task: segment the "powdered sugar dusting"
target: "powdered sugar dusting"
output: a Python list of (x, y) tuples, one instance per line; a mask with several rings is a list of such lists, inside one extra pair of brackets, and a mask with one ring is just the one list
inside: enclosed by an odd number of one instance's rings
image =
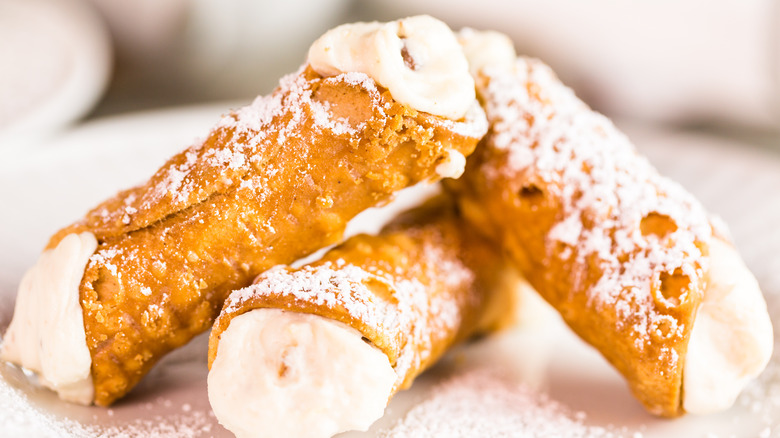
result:
[(479, 138), (483, 136), (488, 131), (488, 123), (483, 110), (477, 102), (471, 107), (469, 109), (465, 116), (466, 124), (461, 121), (455, 121), (448, 119), (442, 119), (441, 122), (442, 126), (451, 131), (457, 134), (468, 137)]
[[(392, 339), (401, 339), (394, 368), (399, 377), (399, 384), (404, 381), (409, 370), (419, 369), (421, 362), (426, 360), (432, 349), (432, 345), (446, 333), (457, 332), (461, 317), (459, 305), (449, 294), (430, 294), (427, 288), (436, 288), (431, 284), (423, 284), (420, 279), (444, 283), (452, 287), (469, 287), (474, 280), (474, 274), (455, 258), (453, 254), (446, 254), (436, 242), (426, 241), (422, 243), (420, 260), (416, 264), (390, 272), (379, 265), (356, 266), (341, 259), (305, 266), (295, 271), (280, 265), (262, 274), (252, 286), (233, 292), (228, 299), (223, 315), (238, 311), (247, 301), (272, 295), (282, 295), (298, 302), (303, 302), (333, 309), (342, 309), (351, 317), (388, 335)], [(383, 299), (368, 287), (373, 283), (385, 284), (393, 294), (393, 299)]]
[(192, 438), (210, 436), (214, 429), (210, 415), (201, 411), (193, 411), (190, 405), (182, 404), (182, 414), (164, 415), (154, 415), (149, 418), (138, 419), (128, 424), (104, 428), (89, 428), (89, 437), (106, 436), (116, 438), (139, 438), (152, 436), (162, 438)]
[[(586, 279), (587, 269), (598, 268), (602, 273), (597, 283), (588, 290), (589, 299), (598, 305), (617, 308), (619, 320), (628, 324), (637, 337), (637, 349), (650, 342), (648, 333), (660, 330), (665, 335), (679, 335), (684, 328), (674, 319), (658, 312), (653, 302), (652, 287), (660, 287), (660, 273), (683, 273), (695, 287), (701, 287), (700, 280), (707, 268), (697, 243), (709, 241), (711, 231), (705, 211), (695, 199), (677, 184), (659, 175), (647, 160), (637, 154), (627, 138), (619, 132), (607, 118), (588, 109), (571, 91), (560, 83), (550, 69), (539, 62), (520, 58), (513, 73), (501, 70), (486, 70), (490, 80), (483, 92), (487, 113), (493, 132), (488, 146), (506, 154), (506, 161), (498, 165), (489, 161), (482, 169), (488, 178), (516, 180), (532, 174), (534, 183), (553, 192), (554, 197), (562, 201), (562, 214), (547, 236), (547, 256), (568, 259), (575, 253), (575, 278)], [(649, 214), (667, 218), (676, 226), (665, 235), (643, 234), (640, 224)], [(597, 267), (588, 267), (591, 260), (597, 260)], [(677, 356), (669, 353), (670, 360), (675, 361)], [(635, 312), (638, 305), (644, 310)]]
[[(283, 143), (286, 138), (297, 135), (296, 130), (306, 118), (308, 109), (314, 112), (314, 117), (315, 128), (326, 129), (336, 134), (345, 133), (356, 135), (358, 131), (343, 120), (332, 117), (327, 106), (312, 99), (312, 93), (311, 84), (302, 73), (303, 69), (281, 79), (279, 90), (268, 96), (260, 96), (250, 105), (242, 108), (223, 118), (218, 127), (233, 129), (240, 136), (249, 136), (247, 142), (251, 145), (259, 143), (266, 138), (268, 127), (277, 117), (286, 112), (290, 112), (292, 116), (289, 122), (285, 124), (279, 132), (279, 142)], [(368, 76), (362, 73), (352, 72), (325, 79), (326, 82), (341, 82), (359, 87), (367, 91), (374, 101), (378, 102), (380, 98), (379, 91), (374, 81)]]
[[(183, 409), (182, 414), (162, 415), (152, 415), (127, 421), (117, 421), (111, 426), (87, 424), (55, 415), (36, 405), (25, 393), (13, 387), (0, 378), (0, 410), (7, 415), (0, 415), (3, 419), (0, 429), (1, 436), (50, 437), (95, 438), (101, 437), (126, 438), (156, 437), (163, 438), (193, 438), (213, 435), (214, 430), (213, 421), (209, 413), (201, 410)], [(106, 410), (108, 417), (114, 417), (114, 410)], [(160, 408), (150, 403), (148, 409)]]
[[(236, 183), (245, 188), (251, 184), (253, 189), (261, 189), (264, 181), (245, 177), (253, 167), (262, 167), (264, 163), (258, 162), (268, 155), (264, 151), (274, 147), (284, 148), (285, 143), (292, 138), (299, 138), (310, 129), (357, 140), (365, 129), (365, 123), (353, 123), (335, 116), (327, 102), (318, 101), (314, 96), (313, 82), (302, 67), (298, 71), (281, 79), (279, 87), (270, 95), (257, 97), (250, 105), (238, 109), (222, 117), (208, 137), (189, 148), (161, 168), (152, 178), (148, 187), (137, 193), (129, 191), (121, 201), (123, 207), (105, 206), (92, 214), (101, 221), (108, 224), (121, 223), (129, 225), (134, 214), (152, 209), (160, 203), (169, 203), (173, 211), (203, 199), (215, 191), (222, 190)], [(365, 74), (353, 72), (323, 79), (323, 83), (344, 83), (362, 88), (373, 102), (378, 111), (382, 114), (381, 94), (375, 82)], [(305, 123), (309, 128), (303, 129)]]
[[(197, 153), (202, 147), (202, 143), (185, 152), (185, 161), (180, 164), (172, 166), (165, 176), (158, 188), (154, 191), (159, 197), (169, 195), (174, 203), (184, 203), (193, 189), (192, 181), (185, 183), (185, 180), (191, 172), (197, 161), (198, 157)], [(152, 200), (146, 197), (143, 207), (148, 208)]]
[(300, 301), (333, 308), (343, 306), (348, 313), (360, 319), (374, 322), (381, 326), (398, 326), (393, 314), (379, 313), (358, 298), (370, 295), (362, 281), (376, 277), (353, 265), (345, 265), (337, 267), (329, 261), (323, 265), (315, 267), (306, 266), (297, 271), (290, 271), (282, 266), (275, 267), (265, 272), (252, 286), (233, 292), (228, 299), (224, 312), (234, 312), (240, 309), (243, 303), (254, 297), (280, 293)]
[[(486, 369), (477, 369), (453, 377), (433, 389), (429, 398), (415, 407), (401, 420), (391, 428), (379, 434), (384, 438), (426, 438), (435, 436), (453, 438), (492, 437), (538, 437), (587, 438), (624, 436), (622, 432), (614, 432), (604, 428), (585, 425), (586, 415), (581, 412), (572, 412), (565, 406), (524, 386), (515, 384)], [(640, 438), (641, 434), (636, 433), (632, 437)]]
[(99, 249), (90, 257), (88, 266), (99, 265), (110, 271), (112, 275), (120, 281), (121, 281), (122, 277), (116, 265), (110, 262), (111, 260), (121, 255), (121, 251), (115, 248), (102, 248), (104, 249)]

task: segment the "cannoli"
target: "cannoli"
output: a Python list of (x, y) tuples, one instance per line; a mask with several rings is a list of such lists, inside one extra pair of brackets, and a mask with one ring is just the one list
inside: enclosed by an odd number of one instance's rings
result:
[(387, 202), (396, 191), (419, 182), (459, 176), (468, 156), (486, 129), (484, 114), (476, 101), (473, 80), (455, 35), (442, 23), (424, 15), (386, 24), (363, 24), (356, 33), (342, 27), (329, 32), (311, 47), (307, 63), (298, 72), (282, 79), (275, 92), (225, 116), (203, 141), (173, 157), (143, 185), (122, 192), (95, 208), (82, 220), (54, 235), (39, 262), (23, 279), (13, 320), (5, 336), (1, 357), (39, 373), (43, 382), (69, 401), (108, 405), (128, 392), (163, 355), (211, 327), (229, 291), (249, 285), (258, 274), (275, 265), (290, 262), (339, 240), (348, 221), (363, 209)]
[(550, 68), (536, 60), (515, 57), (511, 42), (501, 35), (467, 30), (460, 35), (488, 118), (489, 132), (468, 161), (464, 177), (446, 184), (458, 197), (465, 216), (480, 230), (486, 230), (503, 248), (532, 285), (558, 311), (576, 333), (593, 346), (624, 375), (633, 393), (650, 413), (665, 416), (714, 412), (728, 408), (749, 379), (762, 372), (772, 354), (772, 327), (759, 286), (726, 237), (723, 227), (713, 227), (707, 213), (697, 200), (677, 184), (661, 176), (607, 118), (591, 110), (558, 80)]
[(409, 387), (417, 375), (430, 366), (455, 342), (503, 326), (511, 320), (515, 290), (506, 279), (506, 265), (488, 241), (471, 231), (456, 214), (449, 199), (441, 197), (400, 217), (376, 236), (358, 234), (324, 255), (322, 259), (296, 269), (280, 265), (260, 275), (252, 286), (231, 293), (210, 335), (208, 390), (210, 402), (219, 422), (240, 437), (266, 436), (327, 437), (346, 430), (365, 430), (382, 415), (389, 398), (397, 391)]

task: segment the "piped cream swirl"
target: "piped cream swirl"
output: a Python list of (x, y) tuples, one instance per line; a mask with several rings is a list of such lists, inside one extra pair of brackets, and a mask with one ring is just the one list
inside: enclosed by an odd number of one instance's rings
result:
[(467, 60), (455, 35), (446, 24), (429, 16), (422, 15), (385, 23), (376, 22), (347, 24), (334, 28), (315, 41), (308, 52), (308, 62), (315, 71), (324, 76), (331, 76), (349, 72), (360, 72), (368, 75), (381, 85), (389, 90), (394, 99), (417, 110), (455, 120), (462, 119), (475, 102), (474, 82), (470, 74)]

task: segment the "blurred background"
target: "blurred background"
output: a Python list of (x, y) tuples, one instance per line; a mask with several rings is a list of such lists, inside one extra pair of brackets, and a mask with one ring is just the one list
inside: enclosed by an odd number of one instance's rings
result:
[(752, 145), (780, 146), (780, 0), (655, 0), (651, 2), (608, 0), (397, 0), (370, 1), (350, 0), (165, 0), (0, 0), (0, 145), (25, 151), (85, 122), (142, 111), (221, 102), (235, 107), (271, 90), (281, 75), (293, 71), (304, 61), (308, 45), (324, 31), (340, 23), (361, 20), (388, 20), (425, 12), (443, 20), (455, 29), (465, 26), (500, 30), (513, 38), (520, 53), (542, 58), (590, 105), (608, 115), (643, 123), (749, 139)]

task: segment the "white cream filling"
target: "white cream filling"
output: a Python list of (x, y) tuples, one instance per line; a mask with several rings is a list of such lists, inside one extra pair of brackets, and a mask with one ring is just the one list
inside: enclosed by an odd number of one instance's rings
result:
[(458, 39), (462, 47), (469, 64), (470, 73), (475, 78), (479, 78), (480, 71), (487, 66), (510, 70), (514, 68), (517, 58), (513, 42), (509, 37), (504, 34), (493, 31), (479, 31), (469, 28), (464, 28), (458, 34)]
[(93, 234), (85, 232), (80, 234), (69, 234), (54, 248), (42, 253), (37, 263), (26, 272), (20, 285), (12, 321), (4, 337), (0, 358), (12, 362), (37, 373), (42, 384), (57, 392), (63, 400), (89, 405), (93, 400), (94, 389), (91, 377), (91, 357), (87, 346), (82, 311), (79, 298), (79, 286), (88, 260), (97, 248), (97, 240)]
[(448, 154), (442, 162), (438, 164), (435, 170), (437, 174), (443, 178), (459, 178), (464, 172), (466, 163), (466, 159), (464, 155), (458, 151), (453, 149), (448, 149)]
[(764, 299), (757, 282), (735, 249), (729, 244), (719, 239), (713, 239), (710, 249), (710, 268), (709, 283), (694, 322), (686, 354), (683, 378), (683, 407), (686, 412), (697, 414), (708, 414), (728, 409), (745, 386), (765, 368), (771, 356), (773, 347), (773, 330)]
[(374, 22), (346, 24), (330, 30), (312, 44), (308, 54), (308, 62), (315, 71), (324, 76), (329, 76), (350, 72), (361, 72), (367, 74), (381, 85), (387, 88), (395, 99), (417, 110), (456, 120), (463, 118), (475, 100), (474, 81), (469, 73), (468, 64), (456, 37), (446, 24), (429, 16), (422, 15), (385, 23)]
[(305, 438), (328, 437), (347, 430), (367, 430), (373, 422), (382, 416), (397, 377), (386, 355), (373, 346), (363, 341), (359, 332), (343, 324), (319, 316), (272, 309), (257, 309), (235, 317), (220, 337), (217, 354), (208, 376), (208, 391), (210, 403), (219, 422), (238, 437), (277, 436), (290, 436)]

